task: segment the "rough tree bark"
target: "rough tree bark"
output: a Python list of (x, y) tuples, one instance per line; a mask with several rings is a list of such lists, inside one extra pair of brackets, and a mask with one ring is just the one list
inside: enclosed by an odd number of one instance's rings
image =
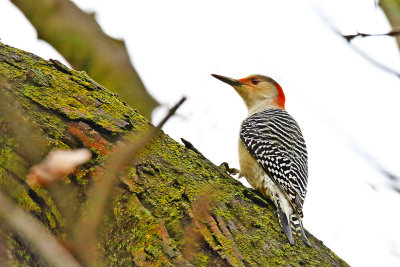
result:
[[(294, 246), (290, 246), (278, 223), (273, 205), (264, 201), (256, 192), (245, 187), (201, 155), (181, 145), (162, 133), (153, 143), (144, 149), (126, 171), (112, 191), (112, 198), (109, 202), (109, 212), (105, 214), (99, 232), (99, 248), (102, 265), (107, 266), (320, 266), (348, 266), (320, 241), (308, 233), (313, 248), (306, 247), (299, 238)], [(68, 244), (71, 226), (84, 205), (88, 186), (99, 178), (93, 177), (94, 171), (102, 166), (112, 148), (121, 137), (127, 137), (151, 127), (149, 121), (83, 72), (72, 70), (55, 61), (46, 61), (32, 54), (0, 44), (0, 91), (3, 97), (1, 105), (4, 109), (12, 98), (14, 110), (0, 113), (0, 189), (8, 194), (21, 206), (41, 220), (63, 243)], [(30, 167), (41, 160), (48, 150), (55, 147), (66, 149), (85, 147), (93, 152), (94, 157), (56, 185), (64, 188), (55, 195), (54, 190), (28, 186), (24, 181)], [(18, 236), (3, 224), (0, 228), (0, 259), (4, 263), (21, 266), (42, 266), (46, 265), (35, 252), (25, 247)]]

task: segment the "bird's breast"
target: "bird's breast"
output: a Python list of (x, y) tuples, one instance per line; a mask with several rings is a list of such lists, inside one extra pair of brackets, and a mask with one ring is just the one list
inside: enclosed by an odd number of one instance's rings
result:
[(253, 188), (257, 190), (265, 197), (269, 199), (274, 202), (276, 206), (279, 204), (283, 211), (288, 214), (293, 214), (293, 209), (291, 205), (282, 192), (279, 188), (262, 168), (258, 163), (251, 155), (247, 150), (241, 140), (239, 138), (239, 150), (240, 176), (244, 176), (249, 183)]
[(239, 137), (238, 145), (238, 149), (240, 169), (240, 176), (244, 176), (251, 186), (257, 190), (259, 190), (262, 188), (263, 178), (262, 178), (265, 174), (264, 170), (261, 167), (258, 163), (250, 154), (247, 150), (243, 143)]

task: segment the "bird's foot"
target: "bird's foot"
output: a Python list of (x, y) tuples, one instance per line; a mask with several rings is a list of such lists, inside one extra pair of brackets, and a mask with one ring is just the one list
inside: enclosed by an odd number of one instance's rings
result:
[(234, 168), (230, 168), (228, 163), (226, 162), (224, 162), (218, 166), (228, 173), (232, 175), (235, 175), (240, 173), (240, 171), (238, 169)]

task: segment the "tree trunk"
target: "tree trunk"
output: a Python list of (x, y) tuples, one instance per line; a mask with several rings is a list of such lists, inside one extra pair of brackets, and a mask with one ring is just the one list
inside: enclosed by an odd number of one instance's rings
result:
[[(201, 155), (181, 145), (162, 133), (154, 141), (138, 154), (135, 162), (130, 165), (112, 190), (108, 210), (103, 216), (101, 226), (98, 230), (100, 263), (104, 266), (337, 266), (349, 266), (308, 232), (313, 248), (306, 247), (298, 237), (294, 246), (289, 245), (277, 219), (273, 205), (265, 201), (253, 190), (245, 187)], [(96, 169), (102, 168), (114, 145), (123, 137), (145, 131), (149, 126), (149, 122), (115, 95), (94, 81), (85, 73), (69, 69), (56, 61), (46, 61), (32, 54), (0, 44), (0, 92), (2, 97), (0, 119), (0, 189), (14, 199), (18, 204), (41, 220), (67, 247), (71, 236), (71, 229), (84, 206), (89, 186), (102, 178), (93, 176)], [(92, 151), (93, 158), (69, 175), (47, 189), (38, 186), (32, 187), (25, 183), (30, 167), (41, 160), (51, 148), (71, 149), (85, 147)], [(21, 266), (46, 266), (37, 251), (27, 248), (16, 233), (11, 232), (12, 226), (1, 225), (0, 260), (4, 263)]]

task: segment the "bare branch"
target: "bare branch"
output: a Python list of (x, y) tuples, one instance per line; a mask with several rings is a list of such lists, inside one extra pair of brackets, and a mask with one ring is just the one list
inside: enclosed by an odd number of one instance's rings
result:
[(342, 35), (342, 37), (346, 39), (346, 40), (350, 42), (353, 39), (357, 37), (363, 37), (361, 38), (368, 37), (372, 37), (389, 36), (395, 36), (400, 35), (400, 30), (393, 30), (387, 33), (372, 34), (362, 33), (357, 32), (356, 34), (348, 35)]
[(186, 97), (182, 97), (180, 101), (171, 108), (165, 117), (157, 126), (158, 129), (161, 129), (170, 118), (170, 117), (174, 115), (177, 109), (186, 101)]
[[(328, 27), (332, 29), (333, 32), (346, 39), (351, 48), (357, 53), (373, 65), (382, 70), (389, 73), (394, 75), (400, 78), (400, 73), (395, 70), (388, 67), (382, 64), (368, 55), (363, 51), (356, 46), (346, 38), (346, 35), (344, 35), (327, 19), (322, 10), (318, 9), (317, 10), (318, 14), (321, 18), (321, 19)], [(398, 31), (394, 30), (393, 30), (394, 34)], [(349, 37), (351, 39), (350, 40), (355, 37)]]
[(96, 21), (95, 15), (86, 13), (79, 8), (73, 1), (65, 0), (27, 1), (21, 0), (10, 0), (23, 13), (33, 26), (37, 32), (38, 38), (47, 42), (51, 45), (77, 70), (84, 70), (93, 78), (98, 82), (108, 88), (112, 88), (124, 100), (131, 106), (135, 108), (145, 117), (149, 118), (154, 107), (158, 106), (158, 102), (148, 93), (141, 79), (132, 64), (124, 41), (110, 37), (104, 32)]
[(57, 240), (38, 220), (10, 200), (7, 196), (0, 192), (0, 214), (2, 217), (12, 229), (26, 241), (26, 244), (38, 250), (40, 255), (52, 266), (59, 267), (77, 267), (81, 266), (75, 259)]

